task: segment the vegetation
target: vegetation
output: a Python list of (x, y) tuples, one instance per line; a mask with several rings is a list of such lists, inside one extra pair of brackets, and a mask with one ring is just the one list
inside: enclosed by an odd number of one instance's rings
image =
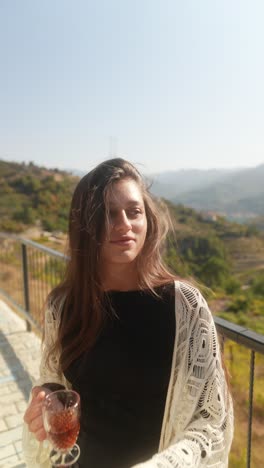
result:
[[(264, 221), (262, 216), (258, 225), (243, 225), (229, 221), (220, 217), (209, 219), (190, 208), (167, 202), (175, 226), (176, 240), (174, 235), (169, 235), (166, 242), (165, 257), (170, 268), (180, 276), (194, 279), (201, 286), (207, 286), (206, 292), (209, 303), (213, 312), (230, 321), (264, 334), (264, 233), (258, 229)], [(41, 235), (37, 241), (65, 253), (65, 241), (61, 244), (55, 244), (53, 239), (44, 235), (44, 230), (66, 232), (69, 206), (72, 193), (78, 179), (65, 172), (40, 168), (31, 163), (27, 165), (0, 161), (0, 231), (18, 232), (23, 234), (24, 229), (37, 225), (41, 227)], [(245, 466), (246, 454), (246, 427), (248, 395), (244, 385), (248, 380), (249, 353), (245, 348), (228, 341), (225, 347), (225, 357), (230, 374), (236, 414), (235, 440), (230, 458), (230, 467), (239, 468)], [(31, 251), (28, 258), (28, 266), (30, 274), (29, 286), (32, 291), (41, 289), (41, 296), (32, 294), (30, 300), (31, 311), (37, 311), (36, 316), (42, 317), (42, 306), (48, 290), (62, 277), (64, 269), (64, 261), (43, 255), (35, 255)], [(0, 251), (0, 261), (3, 266), (0, 270), (0, 282), (5, 282), (5, 290), (14, 296), (20, 304), (23, 299), (21, 275), (21, 255), (19, 246), (8, 239)], [(257, 355), (255, 374), (257, 378), (254, 386), (255, 416), (253, 428), (253, 455), (252, 466), (261, 466), (261, 438), (263, 434), (264, 402), (263, 395), (264, 373), (264, 356)]]
[[(180, 276), (193, 278), (201, 285), (207, 285), (214, 293), (208, 291), (208, 299), (212, 304), (214, 310), (225, 318), (264, 333), (264, 233), (255, 225), (244, 225), (228, 221), (224, 217), (206, 218), (203, 214), (181, 205), (175, 205), (167, 201), (175, 226), (176, 240), (174, 235), (170, 235), (167, 239), (165, 258), (170, 268)], [(0, 230), (5, 231), (22, 233), (26, 228), (38, 225), (42, 231), (58, 231), (67, 232), (68, 214), (71, 197), (79, 178), (68, 173), (54, 169), (39, 167), (32, 163), (26, 164), (12, 163), (0, 160)], [(45, 237), (41, 236), (40, 242), (45, 242)]]
[(212, 304), (212, 308), (224, 318), (264, 334), (264, 236), (258, 230), (246, 225), (230, 222), (223, 218), (219, 218), (215, 221), (207, 220), (200, 214), (189, 208), (168, 204), (175, 223), (177, 242), (172, 235), (167, 241), (166, 258), (168, 265), (179, 274), (186, 277), (191, 276), (199, 282), (212, 289), (208, 291), (208, 299)]
[[(251, 227), (253, 229), (264, 231), (264, 215), (261, 216), (257, 217), (256, 217), (248, 223)], [(264, 210), (263, 208), (262, 213)]]
[[(167, 201), (175, 226), (176, 240), (174, 235), (168, 236), (165, 254), (166, 261), (172, 270), (181, 276), (194, 278), (201, 285), (207, 285), (214, 293), (208, 291), (208, 300), (212, 302), (213, 309), (225, 318), (264, 333), (264, 233), (255, 225), (244, 225), (228, 221), (224, 217), (206, 218), (203, 214), (181, 205), (175, 205)], [(71, 197), (79, 178), (68, 173), (54, 169), (39, 167), (32, 163), (26, 164), (12, 163), (0, 160), (0, 230), (5, 231), (22, 233), (26, 228), (38, 225), (42, 231), (58, 231), (67, 232), (68, 214)], [(45, 242), (43, 235), (38, 241)]]
[(78, 178), (57, 169), (51, 170), (44, 168), (40, 168), (32, 163), (26, 164), (11, 163), (0, 160), (0, 230), (16, 233), (20, 233), (28, 227), (37, 224), (41, 226), (43, 230), (51, 231), (58, 230), (64, 231), (67, 229), (69, 205), (73, 190), (78, 180)]

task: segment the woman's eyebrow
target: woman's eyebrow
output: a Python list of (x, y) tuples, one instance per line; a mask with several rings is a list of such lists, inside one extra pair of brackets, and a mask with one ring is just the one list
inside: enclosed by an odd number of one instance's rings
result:
[[(125, 203), (126, 205), (126, 206), (130, 207), (137, 206), (141, 206), (144, 204), (141, 201), (137, 200), (130, 200)], [(114, 208), (120, 205), (119, 204), (118, 202), (114, 203), (116, 202), (110, 202), (109, 205), (110, 208)]]
[(127, 203), (129, 207), (130, 206), (138, 206), (144, 204), (139, 200), (132, 200)]

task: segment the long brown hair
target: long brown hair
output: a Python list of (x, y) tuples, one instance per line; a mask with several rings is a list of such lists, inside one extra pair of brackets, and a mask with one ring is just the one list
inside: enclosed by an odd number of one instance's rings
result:
[(67, 265), (64, 281), (52, 291), (48, 299), (55, 309), (56, 315), (56, 304), (63, 304), (63, 313), (61, 313), (58, 338), (50, 354), (56, 349), (60, 349), (60, 366), (63, 371), (80, 355), (91, 348), (95, 342), (103, 322), (103, 290), (100, 280), (99, 264), (101, 243), (103, 239), (108, 220), (107, 194), (115, 182), (125, 179), (132, 179), (137, 183), (142, 193), (147, 221), (147, 231), (146, 240), (142, 249), (136, 260), (139, 280), (138, 289), (151, 289), (176, 278), (164, 264), (162, 258), (163, 242), (171, 224), (168, 210), (151, 196), (143, 178), (136, 168), (129, 162), (120, 158), (115, 158), (101, 163), (81, 179), (74, 192), (71, 204), (69, 218), (69, 261)]

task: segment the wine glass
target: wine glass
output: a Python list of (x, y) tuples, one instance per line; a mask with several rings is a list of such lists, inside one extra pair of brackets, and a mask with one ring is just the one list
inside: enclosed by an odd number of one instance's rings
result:
[(69, 466), (76, 462), (80, 454), (80, 449), (76, 442), (80, 428), (80, 397), (77, 392), (69, 390), (59, 390), (46, 395), (43, 404), (43, 413), (44, 427), (47, 433), (47, 436), (51, 443), (53, 448), (50, 454), (50, 460), (53, 466)]

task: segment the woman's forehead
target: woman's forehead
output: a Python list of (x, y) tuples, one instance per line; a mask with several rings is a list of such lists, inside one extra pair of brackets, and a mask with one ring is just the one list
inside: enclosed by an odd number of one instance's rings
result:
[(130, 179), (128, 180), (125, 179), (114, 183), (109, 189), (107, 196), (107, 200), (109, 207), (113, 206), (122, 205), (126, 205), (131, 206), (140, 204), (144, 203), (142, 194), (141, 190), (139, 186), (135, 181)]

